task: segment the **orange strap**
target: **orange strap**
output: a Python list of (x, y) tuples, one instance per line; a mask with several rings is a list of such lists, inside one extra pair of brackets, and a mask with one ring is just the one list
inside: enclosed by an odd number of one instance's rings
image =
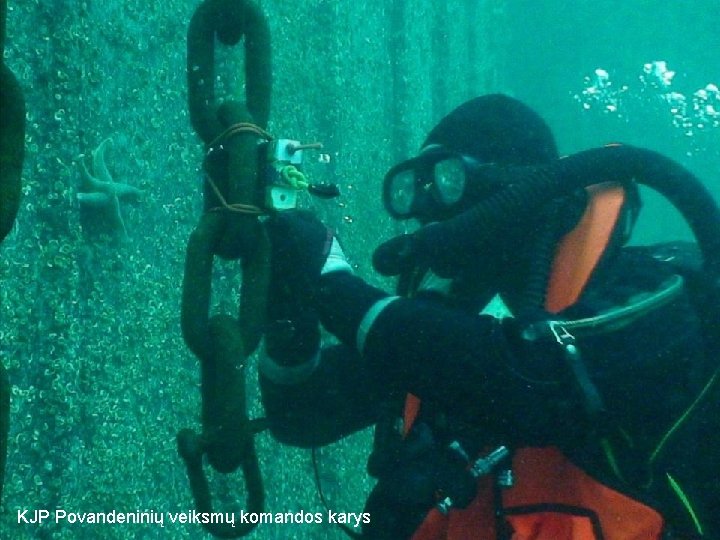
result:
[(545, 309), (551, 313), (557, 313), (574, 304), (578, 299), (607, 246), (616, 224), (625, 199), (625, 190), (619, 185), (612, 182), (588, 186), (589, 201), (586, 210), (577, 226), (561, 240), (554, 258), (546, 296)]
[(404, 439), (407, 436), (415, 421), (419, 412), (421, 401), (418, 397), (413, 394), (409, 393), (406, 396), (403, 414), (403, 418), (402, 435)]

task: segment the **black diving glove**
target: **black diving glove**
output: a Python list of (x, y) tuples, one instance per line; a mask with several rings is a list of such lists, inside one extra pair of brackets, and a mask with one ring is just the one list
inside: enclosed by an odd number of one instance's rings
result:
[(340, 270), (351, 271), (331, 231), (309, 212), (297, 210), (279, 213), (269, 218), (265, 223), (271, 245), (271, 264), (268, 300), (268, 324), (265, 334), (266, 353), (277, 362), (286, 365), (291, 365), (304, 362), (319, 350), (320, 337), (317, 311), (315, 307), (321, 273)]
[(315, 296), (321, 271), (329, 254), (333, 238), (332, 232), (310, 213), (303, 211), (290, 211), (279, 213), (269, 218), (265, 223), (271, 245), (271, 269), (269, 313), (271, 318), (282, 318), (312, 306)]
[(390, 239), (379, 246), (373, 254), (373, 266), (381, 274), (387, 276), (396, 276), (416, 267), (430, 268), (435, 274), (442, 278), (454, 278), (461, 264), (460, 255), (440, 249), (446, 240), (443, 236), (443, 229), (436, 224), (432, 223), (424, 226), (413, 234), (403, 234)]
[(417, 265), (417, 257), (414, 242), (414, 236), (411, 234), (402, 234), (391, 239), (379, 245), (374, 251), (372, 261), (373, 266), (377, 272), (384, 276), (393, 277), (412, 269)]

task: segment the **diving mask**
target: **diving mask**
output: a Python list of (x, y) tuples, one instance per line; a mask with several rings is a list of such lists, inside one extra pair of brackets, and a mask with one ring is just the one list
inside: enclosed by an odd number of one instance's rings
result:
[[(478, 173), (485, 165), (466, 155), (450, 151), (439, 145), (430, 145), (418, 156), (405, 161), (391, 168), (384, 178), (383, 191), (383, 202), (386, 209), (393, 218), (401, 220), (415, 218), (423, 222), (445, 219), (464, 209), (468, 204), (468, 194), (472, 193), (471, 202), (477, 201), (478, 189)], [(480, 190), (484, 196), (495, 190), (486, 185)]]

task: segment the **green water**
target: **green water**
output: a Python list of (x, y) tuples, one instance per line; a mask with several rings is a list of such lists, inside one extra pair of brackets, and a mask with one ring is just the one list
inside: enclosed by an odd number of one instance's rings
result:
[[(199, 367), (180, 335), (180, 299), (185, 245), (202, 212), (202, 144), (189, 123), (185, 68), (186, 34), (196, 1), (8, 0), (6, 62), (23, 87), (27, 110), (23, 198), (15, 227), (0, 247), (0, 356), (11, 381), (9, 453), (0, 516), (0, 538), (198, 538), (204, 534), (198, 524), (171, 523), (170, 516), (194, 508), (186, 475), (175, 445), (175, 433), (185, 427), (200, 428)], [(720, 195), (720, 127), (688, 115), (693, 130), (675, 124), (663, 95), (674, 90), (688, 97), (711, 83), (720, 84), (717, 0), (596, 2), (470, 0), (298, 1), (262, 0), (272, 36), (273, 88), (269, 131), (276, 136), (325, 143), (322, 152), (308, 160), (307, 172), (314, 180), (338, 182), (343, 197), (332, 202), (303, 201), (337, 229), (360, 275), (381, 286), (369, 263), (373, 247), (396, 230), (380, 206), (380, 180), (392, 162), (415, 152), (428, 129), (444, 114), (467, 98), (490, 92), (508, 92), (536, 108), (551, 124), (563, 154), (611, 141), (622, 141), (662, 151), (699, 175), (716, 195)], [(282, 447), (265, 432), (256, 437), (269, 512), (326, 512), (317, 497), (309, 451)], [(320, 476), (333, 510), (360, 513), (371, 484), (364, 470), (371, 434), (363, 432), (320, 451)], [(115, 226), (84, 219), (77, 196), (82, 187), (82, 163), (107, 138), (106, 165), (113, 179), (144, 191), (139, 200), (120, 207), (127, 238)], [(650, 197), (635, 242), (688, 236), (678, 216), (668, 219), (665, 204)], [(241, 275), (237, 262), (216, 262), (213, 286), (213, 310), (235, 315)], [(217, 48), (218, 98), (244, 98), (241, 51)], [(628, 85), (622, 107), (610, 112), (603, 102), (584, 109), (583, 93), (597, 68), (607, 69), (616, 87)], [(319, 524), (260, 525), (253, 538), (341, 538), (342, 534), (325, 520)], [(98, 525), (54, 521), (56, 508), (72, 513), (149, 512), (152, 523)], [(241, 474), (213, 475), (211, 483), (221, 511), (241, 510), (245, 503)], [(644, 64), (660, 60), (676, 72), (671, 88), (649, 91), (640, 81)], [(250, 416), (261, 417), (254, 354), (248, 361), (247, 386)], [(25, 523), (19, 514), (30, 520), (38, 509), (52, 513), (42, 524)]]

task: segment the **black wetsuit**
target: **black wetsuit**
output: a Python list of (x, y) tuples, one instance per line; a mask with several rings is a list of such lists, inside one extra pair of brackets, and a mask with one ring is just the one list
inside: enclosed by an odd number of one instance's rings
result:
[[(305, 447), (322, 446), (375, 423), (375, 443), (368, 469), (379, 480), (366, 506), (373, 519), (363, 533), (369, 538), (409, 538), (432, 505), (436, 488), (456, 489), (462, 501), (464, 477), (446, 456), (447, 443), (457, 439), (470, 454), (502, 444), (512, 448), (556, 445), (576, 464), (605, 484), (659, 510), (668, 522), (667, 538), (720, 538), (720, 409), (717, 384), (687, 419), (673, 432), (649, 468), (648, 457), (676, 420), (690, 407), (716, 369), (708, 357), (698, 320), (686, 292), (619, 329), (578, 339), (584, 361), (608, 409), (600, 418), (589, 418), (583, 407), (583, 396), (564, 361), (561, 351), (551, 340), (529, 342), (522, 339), (516, 322), (449, 309), (432, 300), (398, 299), (388, 304), (374, 321), (362, 343), (362, 356), (358, 351), (357, 332), (369, 308), (388, 295), (346, 272), (322, 276), (318, 308), (322, 324), (343, 343), (323, 349), (319, 363), (308, 379), (295, 385), (276, 384), (261, 376), (264, 403), (274, 436), (284, 443)], [(593, 281), (568, 316), (582, 318), (627, 301), (632, 294), (653, 289), (675, 271), (666, 264), (638, 253), (620, 259), (614, 270)], [(618, 446), (616, 464), (624, 474), (621, 481), (598, 445), (601, 429), (628, 435), (633, 447)], [(406, 440), (398, 436), (396, 426), (408, 391), (422, 399), (421, 415)], [(697, 537), (692, 517), (665, 480), (667, 471), (680, 483), (706, 535)]]

